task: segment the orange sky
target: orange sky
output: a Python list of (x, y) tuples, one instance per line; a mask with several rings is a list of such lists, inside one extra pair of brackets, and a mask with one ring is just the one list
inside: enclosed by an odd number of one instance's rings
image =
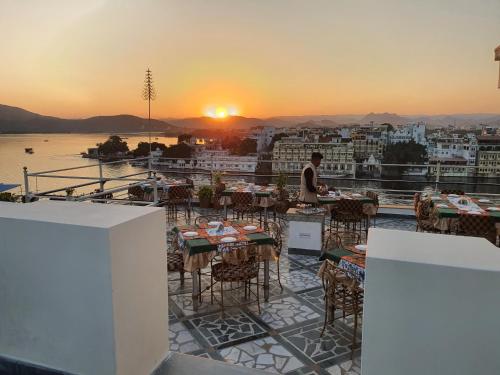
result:
[(438, 0), (190, 0), (3, 0), (0, 4), (0, 103), (18, 106), (44, 114), (69, 117), (81, 117), (103, 114), (129, 113), (146, 116), (147, 107), (140, 97), (144, 71), (148, 66), (152, 69), (158, 93), (153, 109), (153, 117), (200, 116), (208, 106), (235, 106), (241, 115), (262, 117), (278, 115), (365, 113), (389, 111), (401, 114), (442, 113), (500, 112), (500, 92), (497, 88), (498, 64), (494, 62), (493, 50), (500, 42), (500, 0)]

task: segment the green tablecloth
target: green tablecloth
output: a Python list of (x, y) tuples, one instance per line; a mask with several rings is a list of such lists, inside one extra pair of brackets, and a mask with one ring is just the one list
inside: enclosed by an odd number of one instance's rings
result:
[[(189, 255), (199, 254), (204, 252), (215, 251), (217, 250), (217, 245), (210, 243), (207, 239), (203, 238), (196, 239), (186, 240), (186, 246), (189, 252)], [(266, 244), (274, 245), (274, 240), (266, 233), (252, 233), (246, 235), (252, 243), (259, 245), (268, 245)]]
[(354, 253), (344, 248), (334, 248), (322, 253), (319, 259), (321, 261), (328, 259), (336, 263), (338, 263), (343, 256), (352, 256)]
[[(270, 197), (272, 192), (268, 191), (256, 191), (255, 194), (256, 197)], [(237, 191), (231, 190), (224, 190), (221, 195), (224, 196), (231, 196), (234, 192), (238, 192)]]
[[(326, 196), (322, 197), (318, 197), (318, 202), (321, 204), (336, 204), (342, 198), (338, 197), (333, 197)], [(354, 200), (358, 200), (362, 202), (364, 204), (373, 204), (374, 202), (372, 199), (366, 196), (355, 198), (351, 198)]]

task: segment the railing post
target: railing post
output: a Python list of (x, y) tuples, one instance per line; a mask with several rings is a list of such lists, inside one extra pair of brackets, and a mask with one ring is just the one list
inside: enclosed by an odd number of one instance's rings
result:
[(153, 181), (153, 195), (154, 203), (157, 204), (158, 202), (158, 187), (156, 177)]
[(438, 161), (436, 165), (436, 174), (435, 187), (435, 191), (439, 190), (438, 189), (438, 185), (440, 181), (441, 167), (441, 163)]
[(100, 191), (102, 192), (104, 189), (103, 173), (102, 166), (102, 162), (99, 158), (99, 179)]
[(23, 168), (24, 180), (25, 192), (25, 196), (24, 203), (26, 203), (30, 202), (30, 198), (29, 183), (28, 171), (26, 166), (24, 167)]
[(151, 178), (152, 170), (152, 154), (150, 153), (148, 157), (148, 178)]

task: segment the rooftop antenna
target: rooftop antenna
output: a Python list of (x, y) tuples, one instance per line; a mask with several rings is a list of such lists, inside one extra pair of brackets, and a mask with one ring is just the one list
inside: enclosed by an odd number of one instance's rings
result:
[(148, 127), (149, 149), (149, 153), (151, 156), (151, 127), (150, 123), (151, 117), (151, 101), (156, 99), (156, 91), (153, 84), (152, 71), (148, 68), (145, 75), (143, 93), (143, 99), (148, 101)]

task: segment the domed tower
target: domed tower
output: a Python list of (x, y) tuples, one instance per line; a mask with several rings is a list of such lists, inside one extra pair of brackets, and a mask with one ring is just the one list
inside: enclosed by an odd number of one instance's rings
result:
[[(495, 61), (500, 61), (500, 44), (495, 50)], [(499, 79), (498, 88), (500, 88), (500, 71), (499, 74)]]

